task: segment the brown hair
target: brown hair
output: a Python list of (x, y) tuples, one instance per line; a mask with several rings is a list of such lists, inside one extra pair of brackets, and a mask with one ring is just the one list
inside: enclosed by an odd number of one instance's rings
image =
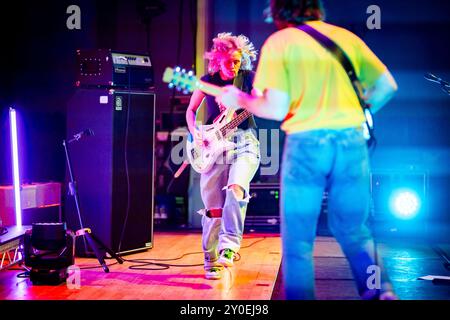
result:
[(321, 0), (270, 0), (270, 12), (273, 19), (290, 23), (293, 23), (297, 25), (301, 24), (307, 21), (316, 20), (324, 20), (325, 16), (323, 5)]

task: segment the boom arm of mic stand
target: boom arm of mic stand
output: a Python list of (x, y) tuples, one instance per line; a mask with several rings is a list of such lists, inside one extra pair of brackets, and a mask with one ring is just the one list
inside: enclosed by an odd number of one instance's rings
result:
[(69, 144), (73, 142), (78, 141), (81, 137), (81, 135), (77, 134), (73, 136), (73, 138), (67, 141), (68, 145)]
[(450, 84), (442, 84), (441, 89), (446, 93), (450, 95)]
[(425, 79), (429, 81), (434, 82), (440, 84), (442, 91), (450, 95), (450, 84), (439, 77), (438, 77), (433, 74), (429, 73), (425, 75)]

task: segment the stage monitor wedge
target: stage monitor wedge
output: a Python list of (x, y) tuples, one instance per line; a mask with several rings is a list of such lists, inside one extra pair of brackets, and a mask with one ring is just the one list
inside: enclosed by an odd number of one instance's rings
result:
[[(153, 247), (154, 172), (155, 94), (147, 91), (118, 91), (103, 89), (78, 89), (68, 103), (67, 116), (67, 139), (72, 138), (74, 134), (90, 129), (94, 135), (84, 136), (79, 140), (69, 144), (74, 178), (77, 184), (83, 225), (88, 228), (110, 248), (117, 253), (128, 253), (147, 249)], [(69, 229), (77, 230), (80, 226), (73, 197), (67, 196), (65, 215)]]

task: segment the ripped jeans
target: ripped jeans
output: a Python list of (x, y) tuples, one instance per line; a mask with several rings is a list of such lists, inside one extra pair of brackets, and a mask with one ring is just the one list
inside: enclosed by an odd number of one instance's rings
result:
[[(240, 130), (232, 136), (236, 145), (234, 149), (224, 153), (222, 157), (218, 159), (210, 171), (201, 174), (200, 183), (201, 195), (205, 208), (199, 211), (202, 216), (202, 243), (205, 259), (205, 269), (216, 266), (220, 251), (226, 248), (233, 250), (235, 253), (239, 251), (244, 229), (244, 224), (247, 206), (250, 198), (249, 191), (250, 182), (253, 178), (259, 166), (260, 160), (260, 156), (259, 143), (254, 134), (251, 128), (247, 130)], [(213, 209), (216, 208), (222, 208), (222, 218), (210, 218), (205, 215), (205, 209)], [(232, 185), (239, 185), (244, 191), (244, 199), (238, 200), (233, 191), (228, 187)]]

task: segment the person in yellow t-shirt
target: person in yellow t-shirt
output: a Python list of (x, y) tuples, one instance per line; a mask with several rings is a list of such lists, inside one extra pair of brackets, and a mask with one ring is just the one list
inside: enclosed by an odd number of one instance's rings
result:
[[(286, 299), (315, 299), (312, 252), (324, 189), (328, 191), (328, 213), (329, 227), (340, 244), (350, 263), (359, 292), (363, 299), (396, 299), (380, 261), (375, 260), (375, 249), (373, 239), (365, 224), (367, 220), (370, 200), (369, 157), (362, 127), (365, 118), (357, 96), (343, 67), (333, 55), (312, 37), (297, 27), (305, 23), (334, 41), (349, 57), (364, 91), (364, 99), (374, 114), (389, 101), (397, 89), (396, 82), (386, 67), (359, 37), (347, 30), (324, 22), (324, 11), (320, 0), (272, 0), (270, 7), (273, 20), (279, 30), (268, 38), (263, 46), (253, 86), (264, 94), (250, 95), (228, 85), (216, 100), (230, 108), (244, 108), (256, 116), (282, 121), (281, 127), (287, 134), (282, 161), (280, 210), (283, 253), (283, 274)], [(381, 275), (381, 285), (372, 286), (369, 277), (373, 275), (370, 271), (378, 262)]]

